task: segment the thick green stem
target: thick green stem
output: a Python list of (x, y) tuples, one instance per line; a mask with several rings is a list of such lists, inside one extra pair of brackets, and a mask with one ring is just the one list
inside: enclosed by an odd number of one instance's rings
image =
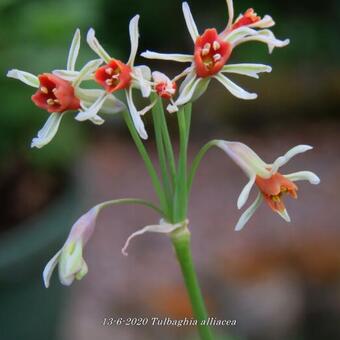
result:
[(160, 201), (161, 208), (165, 213), (165, 218), (169, 218), (166, 213), (167, 209), (167, 206), (165, 194), (158, 177), (157, 173), (149, 156), (134, 126), (131, 118), (128, 111), (123, 112), (123, 116), (130, 132), (133, 139), (141, 156), (144, 161), (157, 195)]
[(177, 258), (179, 262), (185, 283), (192, 307), (194, 316), (198, 323), (198, 330), (202, 340), (213, 340), (213, 335), (211, 329), (206, 323), (208, 316), (194, 267), (192, 259), (190, 241), (191, 236), (188, 228), (185, 227), (173, 232), (171, 237), (173, 246), (175, 250)]

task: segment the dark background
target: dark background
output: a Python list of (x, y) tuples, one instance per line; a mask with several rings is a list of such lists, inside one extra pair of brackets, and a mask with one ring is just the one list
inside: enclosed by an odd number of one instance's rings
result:
[[(259, 15), (270, 14), (278, 24), (272, 29), (279, 39), (291, 38), (289, 45), (268, 55), (266, 45), (255, 43), (244, 44), (233, 52), (230, 62), (257, 62), (272, 65), (273, 71), (257, 80), (234, 76), (230, 77), (246, 89), (259, 94), (256, 101), (242, 101), (227, 93), (223, 87), (213, 81), (206, 94), (194, 104), (190, 159), (203, 143), (213, 138), (243, 141), (254, 148), (269, 162), (296, 144), (312, 144), (316, 149), (294, 159), (287, 167), (287, 171), (312, 170), (321, 176), (321, 184), (317, 187), (301, 183), (298, 202), (286, 201), (293, 223), (288, 225), (263, 206), (241, 233), (235, 233), (232, 228), (240, 214), (236, 207), (236, 198), (246, 180), (237, 167), (220, 151), (211, 151), (198, 173), (194, 186), (189, 215), (193, 237), (194, 256), (211, 315), (221, 319), (237, 319), (238, 326), (219, 330), (223, 339), (227, 332), (238, 339), (340, 339), (338, 318), (340, 307), (339, 275), (340, 271), (338, 205), (340, 159), (339, 144), (340, 49), (339, 38), (340, 3), (336, 1), (251, 1), (235, 0), (235, 16), (252, 6)], [(154, 197), (144, 169), (120, 116), (108, 117), (106, 124), (101, 127), (75, 121), (70, 113), (66, 116), (55, 139), (41, 150), (30, 150), (30, 142), (47, 118), (46, 113), (34, 106), (30, 99), (33, 89), (5, 76), (8, 69), (16, 68), (37, 74), (64, 67), (70, 42), (77, 26), (82, 30), (82, 45), (78, 67), (94, 55), (86, 45), (85, 38), (88, 27), (95, 27), (99, 39), (112, 56), (126, 61), (130, 53), (128, 22), (136, 13), (140, 14), (140, 52), (147, 49), (163, 52), (192, 53), (192, 43), (182, 15), (180, 1), (38, 0), (1, 0), (0, 5), (0, 101), (0, 236), (3, 248), (8, 244), (7, 237), (20, 226), (19, 233), (29, 229), (29, 222), (42, 214), (72, 186), (80, 195), (68, 203), (76, 214), (105, 199), (129, 196)], [(86, 253), (90, 270), (88, 276), (71, 288), (60, 288), (56, 279), (53, 284), (64, 297), (61, 314), (53, 319), (61, 339), (193, 339), (193, 329), (114, 327), (106, 328), (100, 325), (104, 316), (168, 316), (179, 319), (191, 314), (171, 248), (166, 238), (158, 235), (148, 235), (132, 243), (128, 259), (120, 256), (120, 248), (128, 234), (138, 228), (156, 221), (157, 217), (140, 208), (108, 209), (99, 220), (98, 230)], [(190, 4), (199, 31), (212, 26), (222, 31), (227, 21), (227, 9), (223, 0), (200, 1), (194, 0)], [(22, 299), (23, 312), (15, 310), (0, 321), (0, 329), (13, 326), (7, 320), (28, 320), (23, 313), (35, 315), (35, 304)], [(137, 61), (173, 76), (182, 70), (183, 64), (147, 61), (138, 56)], [(154, 155), (152, 127), (149, 117), (145, 117), (150, 137), (146, 144)], [(60, 247), (63, 240), (48, 248), (44, 263)], [(65, 224), (63, 238), (74, 219), (63, 221), (60, 213), (57, 219), (59, 225)], [(174, 139), (177, 133), (175, 116), (168, 116)], [(1, 279), (17, 273), (17, 267), (1, 272)], [(37, 291), (43, 290), (38, 272), (34, 286)], [(24, 241), (17, 252), (25, 252), (31, 245)], [(25, 339), (39, 339), (35, 333), (26, 333)], [(20, 279), (21, 287), (25, 290), (26, 279)], [(48, 298), (47, 290), (40, 299)], [(5, 332), (4, 340), (11, 339)]]

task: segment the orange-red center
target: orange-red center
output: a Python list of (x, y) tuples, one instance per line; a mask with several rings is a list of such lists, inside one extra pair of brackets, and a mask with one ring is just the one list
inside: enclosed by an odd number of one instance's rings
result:
[(219, 72), (225, 64), (229, 58), (232, 50), (231, 44), (222, 40), (217, 33), (216, 29), (207, 29), (202, 35), (198, 37), (195, 43), (194, 59), (196, 68), (196, 72), (197, 76), (202, 78), (212, 76)]
[(34, 103), (39, 107), (51, 113), (54, 112), (64, 112), (68, 110), (76, 110), (80, 108), (80, 101), (75, 95), (74, 89), (71, 83), (55, 75), (47, 73), (45, 73), (38, 76), (40, 84), (39, 88), (36, 92), (31, 98)]
[(266, 201), (271, 208), (275, 211), (279, 211), (281, 212), (285, 210), (285, 206), (282, 200), (283, 194), (289, 194), (292, 198), (297, 199), (297, 193), (298, 187), (291, 181), (286, 178), (281, 174), (277, 172), (269, 178), (267, 179), (257, 176), (256, 179), (256, 183), (258, 187), (262, 193)]
[(109, 63), (97, 69), (95, 73), (95, 79), (107, 92), (111, 93), (119, 90), (128, 88), (131, 84), (132, 79), (131, 74), (131, 67), (116, 59), (112, 59)]

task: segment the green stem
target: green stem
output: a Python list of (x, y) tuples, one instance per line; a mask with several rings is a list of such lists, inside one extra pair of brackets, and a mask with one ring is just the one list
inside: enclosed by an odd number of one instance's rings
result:
[(159, 162), (162, 178), (163, 183), (167, 201), (167, 210), (170, 211), (172, 210), (172, 186), (169, 177), (165, 152), (162, 133), (162, 128), (160, 118), (160, 114), (162, 103), (158, 98), (156, 103), (152, 109), (152, 114), (154, 125), (155, 136), (158, 155)]
[[(158, 197), (160, 201), (161, 208), (166, 214), (167, 209), (167, 205), (164, 191), (159, 180), (157, 173), (149, 156), (133, 124), (130, 114), (126, 111), (124, 111), (123, 114), (124, 119), (127, 125), (131, 135), (135, 143), (140, 154), (143, 159), (155, 190)], [(168, 218), (168, 216), (166, 215), (163, 217)]]
[(175, 222), (183, 221), (186, 217), (187, 211), (187, 159), (187, 152), (189, 131), (191, 110), (191, 105), (187, 104), (184, 108), (180, 109), (177, 114), (178, 120), (180, 142), (179, 151), (178, 172), (177, 170), (176, 185), (174, 199), (174, 218)]
[(172, 182), (175, 183), (176, 177), (176, 165), (175, 160), (174, 153), (167, 124), (161, 99), (158, 99), (160, 103), (159, 106), (159, 112), (160, 120), (162, 131), (163, 139), (166, 153), (169, 164), (170, 171), (172, 178)]
[(181, 269), (187, 290), (191, 303), (194, 317), (198, 323), (198, 330), (202, 340), (212, 340), (213, 338), (212, 332), (209, 326), (205, 324), (208, 316), (197, 278), (192, 259), (190, 242), (191, 236), (188, 228), (185, 227), (173, 232), (171, 238)]
[(209, 149), (217, 144), (218, 140), (211, 140), (202, 147), (197, 154), (194, 159), (189, 173), (188, 180), (188, 193), (190, 193), (193, 181), (194, 178), (198, 167), (202, 159), (206, 153)]

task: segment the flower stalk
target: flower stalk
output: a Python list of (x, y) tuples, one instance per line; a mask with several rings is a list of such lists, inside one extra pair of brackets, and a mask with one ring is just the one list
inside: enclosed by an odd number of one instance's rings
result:
[(193, 310), (193, 315), (198, 323), (198, 331), (202, 340), (210, 340), (214, 339), (212, 332), (209, 326), (204, 323), (208, 318), (208, 316), (204, 301), (194, 267), (191, 252), (191, 234), (187, 227), (184, 227), (173, 232), (171, 236), (172, 244), (174, 248), (178, 261), (180, 265), (186, 287)]

